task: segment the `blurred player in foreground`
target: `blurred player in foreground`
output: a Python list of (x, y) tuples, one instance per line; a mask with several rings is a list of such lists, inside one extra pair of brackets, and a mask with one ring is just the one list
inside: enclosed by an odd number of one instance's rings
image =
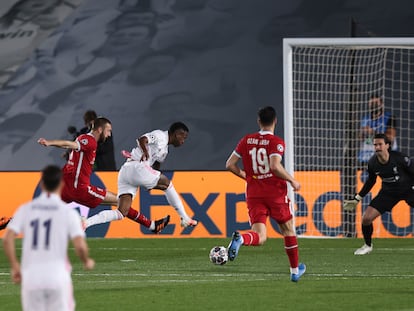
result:
[(387, 212), (391, 212), (392, 208), (401, 200), (405, 200), (409, 206), (414, 206), (414, 163), (409, 157), (400, 152), (391, 150), (391, 142), (386, 134), (380, 133), (374, 136), (373, 144), (375, 149), (375, 153), (370, 159), (368, 163), (368, 178), (359, 192), (350, 200), (345, 200), (343, 206), (344, 210), (354, 210), (363, 197), (368, 194), (376, 182), (377, 176), (381, 177), (382, 183), (380, 191), (372, 200), (362, 216), (362, 231), (365, 244), (354, 252), (355, 255), (365, 255), (370, 253), (373, 249), (372, 239), (373, 227), (373, 221), (379, 216)]
[[(250, 246), (255, 246), (264, 244), (267, 238), (266, 222), (268, 217), (274, 219), (278, 224), (284, 239), (285, 248), (290, 264), (291, 280), (296, 283), (307, 269), (303, 263), (299, 264), (298, 245), (290, 202), (287, 196), (287, 181), (296, 192), (300, 189), (300, 184), (286, 171), (281, 162), (285, 147), (282, 139), (274, 135), (275, 126), (277, 122), (276, 113), (273, 107), (266, 107), (258, 110), (258, 124), (261, 131), (244, 136), (226, 162), (226, 168), (238, 177), (245, 179), (247, 184), (246, 193), (246, 199), (251, 227), (251, 231), (242, 234), (238, 231), (234, 232), (228, 248), (229, 259), (234, 260), (238, 254), (239, 249), (241, 245)], [(244, 170), (239, 167), (238, 163), (241, 158)]]
[[(71, 268), (67, 254), (69, 241), (72, 241), (76, 253), (82, 262), (86, 270), (94, 269), (95, 261), (89, 257), (87, 245), (79, 214), (73, 209), (68, 208), (66, 203), (61, 200), (60, 195), (63, 184), (61, 168), (54, 166), (48, 166), (42, 171), (41, 184), (42, 192), (40, 196), (18, 208), (7, 228), (3, 240), (4, 251), (11, 265), (11, 278), (14, 283), (21, 283), (21, 298), (23, 310), (59, 310), (63, 311), (75, 309), (71, 276)], [(21, 267), (16, 255), (15, 240), (18, 234), (23, 234)]]
[[(189, 130), (187, 126), (181, 122), (176, 122), (171, 125), (168, 131), (156, 130), (152, 131), (141, 136), (137, 141), (138, 146), (134, 148), (131, 152), (123, 151), (124, 155), (127, 159), (120, 169), (118, 177), (118, 185), (119, 207), (124, 208), (130, 206), (138, 187), (144, 187), (148, 190), (155, 189), (163, 190), (170, 205), (174, 207), (181, 219), (181, 226), (186, 227), (190, 226), (193, 227), (197, 225), (197, 221), (192, 219), (187, 215), (182, 202), (171, 181), (164, 175), (159, 170), (161, 164), (165, 159), (168, 153), (168, 145), (172, 145), (176, 148), (182, 146), (187, 138)], [(100, 223), (107, 222), (109, 217), (105, 216), (109, 211), (103, 211), (89, 218), (88, 219), (88, 225), (94, 225)]]
[[(118, 198), (114, 193), (90, 184), (90, 179), (95, 159), (98, 142), (103, 141), (111, 135), (112, 129), (111, 122), (106, 118), (100, 117), (94, 120), (92, 130), (88, 133), (79, 135), (75, 141), (63, 140), (47, 140), (43, 138), (38, 139), (38, 143), (44, 146), (53, 146), (63, 148), (71, 149), (68, 160), (63, 169), (63, 176), (65, 184), (62, 191), (62, 200), (68, 203), (73, 201), (86, 206), (90, 208), (94, 208), (101, 204), (118, 206), (118, 209), (112, 210), (108, 210), (104, 215), (106, 218), (104, 222), (123, 219), (125, 216), (134, 221), (143, 225), (156, 233), (160, 232), (169, 222), (169, 216), (155, 221), (151, 221), (144, 215), (135, 210), (130, 206), (118, 205)], [(85, 226), (88, 227), (88, 220)]]

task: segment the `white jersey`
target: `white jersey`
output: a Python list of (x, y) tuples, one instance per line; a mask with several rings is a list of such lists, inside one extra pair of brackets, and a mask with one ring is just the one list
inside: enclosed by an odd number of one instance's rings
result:
[[(149, 156), (148, 163), (151, 167), (156, 161), (160, 163), (164, 161), (168, 153), (168, 142), (169, 138), (168, 131), (156, 130), (145, 134), (141, 136), (147, 137), (148, 141), (148, 145), (147, 145)], [(134, 148), (131, 153), (132, 159), (138, 161), (141, 159), (143, 153), (137, 140), (138, 147)]]
[(40, 196), (29, 202), (19, 207), (8, 226), (8, 228), (18, 234), (23, 234), (23, 243), (21, 264), (22, 278), (22, 288), (31, 288), (35, 289), (44, 288), (53, 288), (62, 284), (66, 284), (70, 278), (71, 266), (67, 255), (68, 241), (78, 236), (85, 236), (81, 223), (80, 217), (76, 210), (67, 207), (67, 204), (62, 201), (58, 195), (43, 192)]

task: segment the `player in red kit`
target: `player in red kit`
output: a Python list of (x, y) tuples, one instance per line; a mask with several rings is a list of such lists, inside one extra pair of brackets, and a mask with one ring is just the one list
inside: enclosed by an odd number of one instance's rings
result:
[[(298, 247), (292, 212), (289, 199), (287, 195), (287, 181), (296, 192), (300, 189), (300, 185), (285, 169), (281, 163), (285, 148), (284, 141), (279, 137), (274, 135), (274, 130), (277, 122), (276, 113), (273, 107), (266, 107), (258, 110), (258, 123), (260, 128), (259, 132), (246, 135), (240, 141), (226, 162), (226, 168), (238, 177), (246, 180), (246, 200), (251, 230), (242, 234), (237, 231), (233, 233), (228, 249), (229, 260), (233, 261), (237, 257), (240, 245), (251, 246), (263, 245), (267, 238), (266, 222), (268, 217), (274, 219), (278, 224), (284, 238), (285, 250), (289, 259), (290, 265), (291, 280), (296, 283), (307, 269), (303, 263), (299, 264)], [(242, 159), (243, 169), (237, 163)]]
[[(38, 143), (44, 146), (53, 146), (72, 150), (69, 155), (67, 162), (63, 168), (63, 173), (64, 185), (61, 196), (63, 201), (69, 203), (73, 201), (86, 206), (90, 208), (94, 208), (101, 204), (108, 205), (118, 205), (118, 200), (117, 195), (105, 189), (100, 188), (90, 184), (90, 178), (95, 160), (97, 145), (98, 142), (104, 141), (111, 135), (112, 129), (111, 122), (106, 118), (100, 117), (94, 120), (93, 128), (89, 133), (79, 135), (74, 141), (64, 140), (47, 140), (43, 138), (38, 139)], [(163, 218), (155, 221), (150, 220), (142, 214), (130, 207), (129, 208), (117, 209), (105, 214), (109, 221), (122, 219), (125, 216), (149, 228), (155, 233), (160, 232), (169, 222), (169, 215)]]

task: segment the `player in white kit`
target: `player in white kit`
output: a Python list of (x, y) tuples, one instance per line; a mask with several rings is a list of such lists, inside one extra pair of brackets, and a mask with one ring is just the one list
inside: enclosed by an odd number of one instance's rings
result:
[[(75, 309), (71, 276), (71, 266), (67, 253), (69, 240), (72, 241), (76, 253), (84, 264), (84, 268), (88, 270), (94, 268), (95, 261), (88, 256), (88, 247), (85, 240), (85, 234), (81, 224), (80, 216), (74, 209), (68, 208), (66, 203), (61, 200), (60, 194), (63, 184), (61, 168), (50, 164), (42, 172), (41, 184), (42, 192), (40, 196), (19, 207), (7, 227), (3, 240), (4, 250), (11, 266), (11, 277), (13, 282), (21, 284), (21, 296), (23, 311), (34, 310), (38, 311), (53, 310), (69, 311)], [(15, 240), (18, 234), (23, 234), (21, 267), (16, 255)]]
[[(138, 146), (134, 148), (131, 152), (123, 152), (128, 159), (122, 166), (118, 175), (118, 196), (119, 198), (118, 209), (127, 209), (131, 205), (132, 201), (136, 194), (138, 187), (144, 187), (149, 190), (152, 189), (158, 189), (163, 190), (170, 205), (174, 207), (181, 219), (181, 227), (192, 227), (196, 226), (198, 222), (187, 215), (182, 202), (171, 181), (164, 175), (159, 170), (161, 164), (165, 159), (168, 153), (168, 145), (179, 147), (184, 144), (189, 132), (188, 128), (183, 122), (175, 122), (170, 127), (168, 131), (156, 130), (152, 131), (141, 136), (137, 141)], [(95, 225), (101, 223), (107, 222), (107, 219), (115, 219), (106, 214), (116, 212), (112, 210), (105, 210), (87, 219), (87, 226)]]

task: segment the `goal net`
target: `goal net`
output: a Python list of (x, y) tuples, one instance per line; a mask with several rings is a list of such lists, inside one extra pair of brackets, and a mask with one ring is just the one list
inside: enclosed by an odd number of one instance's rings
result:
[[(284, 135), (286, 143), (285, 166), (302, 183), (302, 189), (297, 193), (290, 195), (295, 201), (297, 234), (303, 236), (352, 237), (362, 237), (361, 228), (361, 215), (380, 188), (381, 180), (377, 178), (377, 183), (370, 193), (362, 201), (354, 212), (343, 211), (342, 199), (351, 199), (361, 188), (366, 177), (366, 162), (372, 149), (372, 135), (361, 131), (367, 119), (376, 119), (378, 115), (382, 115), (375, 131), (382, 132), (395, 128), (396, 138), (392, 147), (414, 157), (414, 146), (412, 141), (414, 134), (414, 41), (410, 38), (365, 38), (333, 39), (284, 39)], [(412, 237), (414, 225), (414, 210), (404, 202), (400, 202), (390, 213), (385, 213), (374, 222), (374, 237)]]

